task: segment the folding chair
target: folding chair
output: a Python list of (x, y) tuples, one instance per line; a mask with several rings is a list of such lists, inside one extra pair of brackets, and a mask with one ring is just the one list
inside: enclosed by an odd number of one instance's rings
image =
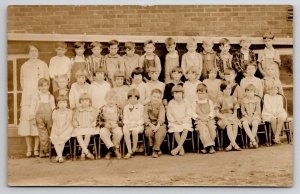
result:
[[(161, 148), (165, 142), (167, 145), (167, 150), (169, 154), (171, 150), (171, 147), (170, 136), (171, 134), (167, 132), (165, 137), (162, 143)], [(146, 137), (146, 140), (147, 152), (149, 156), (151, 153), (150, 146), (149, 148), (149, 143)]]
[[(220, 150), (220, 142), (218, 129), (216, 127), (216, 131), (215, 146), (216, 144), (215, 149), (216, 147), (219, 152)], [(195, 130), (197, 134), (196, 138), (197, 148), (197, 152), (200, 153), (200, 144), (202, 144), (200, 141), (200, 135), (199, 131), (197, 131)]]
[[(192, 148), (192, 152), (195, 152), (194, 137), (194, 130), (192, 131), (188, 131), (187, 137), (184, 143), (185, 146), (186, 142), (186, 141), (190, 141), (191, 143)], [(175, 137), (174, 133), (169, 133), (172, 134), (172, 143), (171, 150), (174, 149), (175, 145), (174, 146), (175, 142)], [(182, 133), (181, 131), (180, 135)]]
[[(70, 158), (72, 161), (73, 159), (72, 149), (71, 138), (65, 143), (65, 147), (63, 148), (68, 148), (69, 150), (69, 154), (68, 152), (67, 158)], [(50, 139), (50, 141), (49, 156), (50, 162), (53, 156), (52, 153), (55, 149), (53, 144), (52, 143)]]
[[(220, 142), (219, 150), (223, 151), (224, 149), (224, 131), (228, 130), (226, 129), (222, 129), (219, 127), (217, 127), (218, 133), (217, 131), (217, 135), (220, 131), (219, 139), (220, 138), (219, 142)], [(242, 128), (238, 127), (238, 130), (237, 137), (239, 136), (241, 139), (241, 145), (243, 145), (239, 147), (245, 148), (244, 140), (243, 136), (244, 136)]]
[[(283, 130), (280, 132), (285, 133), (286, 133), (287, 141), (288, 144), (293, 143), (293, 132), (291, 128), (291, 125), (292, 119), (287, 117), (285, 121), (284, 120)], [(283, 94), (279, 94), (283, 97), (284, 103), (284, 107), (287, 114), (288, 112), (287, 103), (287, 99)]]
[[(138, 144), (141, 143), (143, 143), (144, 147), (144, 155), (147, 156), (149, 152), (148, 153), (148, 149), (146, 145), (146, 140), (144, 132), (143, 133), (139, 133), (138, 136)], [(122, 157), (126, 156), (125, 155), (125, 149), (127, 149), (126, 146), (125, 140), (123, 135), (122, 142), (123, 140), (122, 147)], [(129, 136), (132, 137), (132, 135)], [(131, 142), (132, 144), (132, 139)]]

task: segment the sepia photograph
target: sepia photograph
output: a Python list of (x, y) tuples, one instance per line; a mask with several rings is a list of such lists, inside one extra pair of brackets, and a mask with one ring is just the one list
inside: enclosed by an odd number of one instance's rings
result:
[(22, 186), (186, 186), (200, 187), (204, 186), (273, 187), (293, 187), (294, 183), (293, 56), (294, 43), (293, 24), (293, 6), (284, 4), (225, 4), (196, 4), (192, 5), (8, 5), (7, 10), (7, 108), (7, 124), (7, 183), (9, 187)]

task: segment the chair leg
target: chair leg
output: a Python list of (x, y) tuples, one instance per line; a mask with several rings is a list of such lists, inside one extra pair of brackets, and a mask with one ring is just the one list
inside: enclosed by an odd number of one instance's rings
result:
[(191, 131), (191, 135), (192, 141), (191, 139), (192, 145), (192, 150), (194, 154), (195, 151), (194, 138), (194, 133), (195, 132)]
[(145, 137), (144, 132), (142, 135), (144, 147), (144, 155), (147, 156), (148, 155), (148, 151), (147, 150)]
[(218, 146), (218, 151), (222, 150), (220, 149), (220, 145), (219, 132), (217, 128), (216, 130), (216, 138)]
[(93, 139), (93, 151), (95, 155), (96, 160), (98, 157), (97, 150), (96, 137), (94, 134)]
[(101, 139), (99, 135), (98, 146), (98, 159), (102, 158), (101, 157)]
[(222, 129), (221, 129), (220, 133), (221, 131), (221, 151), (223, 151), (224, 147), (224, 133)]
[(169, 154), (171, 150), (170, 139), (169, 135), (171, 134), (167, 133), (167, 138), (168, 148)]
[(265, 135), (266, 143), (267, 146), (270, 146), (269, 141), (268, 135), (267, 128), (266, 124), (262, 125), (264, 126)]
[(197, 141), (196, 139), (197, 143), (197, 153), (201, 152), (200, 151), (200, 139), (199, 141), (200, 135), (198, 130), (197, 133)]
[(272, 145), (272, 129), (271, 124), (272, 123), (268, 122), (268, 131), (269, 139), (268, 137), (269, 143), (269, 145)]
[[(245, 149), (244, 139), (242, 129), (240, 128), (237, 129), (240, 130), (240, 134), (242, 143), (242, 148)], [(246, 136), (246, 138), (247, 138), (247, 137)]]
[(76, 147), (77, 149), (76, 142), (76, 138), (75, 136), (73, 144), (74, 148), (74, 152), (73, 157), (75, 161), (76, 159)]
[(69, 147), (69, 151), (71, 160), (73, 160), (72, 148), (71, 144), (72, 146), (70, 138), (68, 141)]

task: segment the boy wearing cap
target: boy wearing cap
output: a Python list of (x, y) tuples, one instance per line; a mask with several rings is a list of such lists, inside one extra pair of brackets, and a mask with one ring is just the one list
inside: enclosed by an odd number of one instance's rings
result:
[(232, 63), (232, 68), (236, 71), (237, 75), (236, 78), (236, 82), (239, 84), (242, 78), (246, 76), (246, 66), (251, 63), (255, 63), (256, 65), (256, 58), (255, 53), (251, 50), (249, 49), (251, 45), (251, 40), (246, 36), (242, 36), (240, 40), (240, 44), (241, 48), (233, 54)]
[(273, 40), (275, 36), (274, 35), (272, 32), (266, 32), (263, 36), (263, 40), (265, 44), (265, 46), (264, 50), (260, 51), (258, 55), (258, 60), (257, 60), (259, 64), (258, 66), (259, 70), (264, 77), (265, 75), (265, 71), (267, 66), (272, 66), (274, 69), (274, 77), (277, 79), (279, 79), (279, 67), (281, 64), (280, 56), (278, 51), (273, 48)]
[(150, 81), (149, 80), (146, 84), (146, 102), (149, 102), (151, 97), (152, 91), (154, 89), (158, 89), (163, 92), (164, 92), (165, 86), (166, 85), (162, 82), (158, 80), (159, 74), (160, 73), (157, 68), (153, 67), (149, 67), (149, 71)]
[(105, 69), (101, 68), (97, 68), (95, 71), (94, 80), (90, 85), (91, 89), (92, 107), (98, 110), (106, 103), (105, 99), (106, 93), (110, 91), (111, 89), (111, 88), (110, 84), (106, 81), (104, 80), (105, 78)]

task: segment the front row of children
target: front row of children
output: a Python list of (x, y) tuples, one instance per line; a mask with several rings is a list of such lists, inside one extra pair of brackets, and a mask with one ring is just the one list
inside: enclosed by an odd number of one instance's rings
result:
[[(128, 152), (123, 158), (130, 159), (137, 150), (138, 134), (145, 132), (152, 153), (152, 157), (157, 158), (161, 152), (160, 147), (166, 135), (167, 131), (174, 134), (177, 145), (171, 152), (172, 155), (184, 155), (184, 150), (183, 146), (189, 131), (193, 131), (193, 128), (199, 132), (201, 141), (203, 145), (202, 153), (215, 153), (214, 145), (215, 147), (216, 130), (217, 126), (222, 129), (226, 130), (230, 143), (225, 149), (226, 151), (235, 150), (241, 150), (236, 141), (238, 127), (243, 127), (250, 140), (250, 147), (258, 148), (258, 143), (256, 137), (257, 128), (261, 120), (270, 122), (274, 135), (273, 143), (280, 143), (279, 136), (285, 119), (287, 115), (283, 107), (282, 97), (278, 93), (278, 86), (272, 85), (267, 88), (267, 93), (264, 95), (263, 108), (261, 113), (261, 99), (255, 95), (256, 91), (255, 85), (250, 83), (246, 85), (244, 98), (239, 102), (235, 96), (236, 84), (229, 81), (224, 81), (220, 86), (221, 93), (214, 103), (208, 96), (208, 87), (203, 83), (197, 83), (195, 90), (197, 98), (193, 101), (189, 101), (184, 88), (178, 81), (169, 88), (173, 98), (169, 102), (163, 103), (164, 93), (159, 89), (152, 89), (149, 101), (142, 103), (140, 100), (141, 95), (138, 89), (134, 88), (130, 89), (127, 94), (127, 103), (122, 109), (118, 104), (118, 95), (115, 90), (111, 90), (106, 93), (105, 99), (106, 103), (98, 110), (92, 106), (92, 97), (86, 92), (81, 93), (79, 97), (78, 106), (73, 111), (67, 108), (69, 97), (66, 95), (60, 95), (56, 98), (57, 108), (56, 110), (53, 96), (49, 92), (49, 87), (50, 83), (47, 79), (41, 78), (38, 83), (39, 91), (34, 98), (31, 113), (35, 113), (31, 117), (36, 119), (37, 126), (40, 132), (41, 150), (43, 156), (49, 154), (49, 135), (57, 153), (56, 162), (63, 162), (62, 155), (65, 143), (70, 137), (75, 136), (82, 150), (81, 159), (89, 158), (94, 160), (94, 157), (87, 148), (91, 135), (100, 134), (101, 139), (109, 150), (105, 157), (108, 160), (113, 154), (119, 159), (121, 158), (120, 149), (120, 142), (123, 136), (125, 141)], [(232, 71), (226, 71), (225, 78), (230, 75)], [(241, 115), (237, 115), (240, 108)]]

